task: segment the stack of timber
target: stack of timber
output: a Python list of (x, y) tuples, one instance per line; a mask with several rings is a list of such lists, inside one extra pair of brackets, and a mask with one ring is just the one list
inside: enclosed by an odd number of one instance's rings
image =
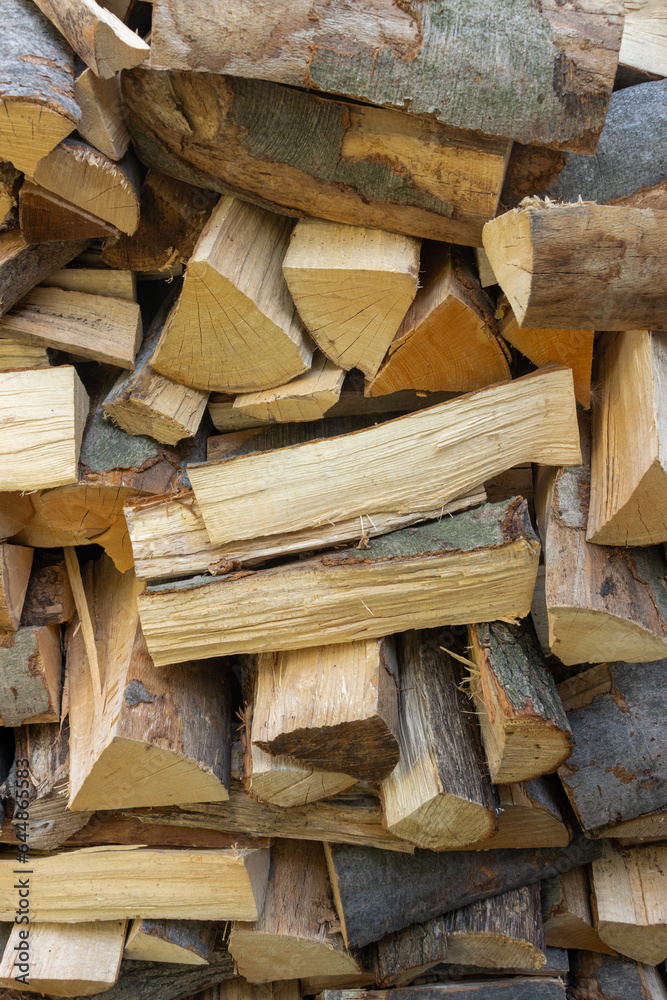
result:
[(663, 748), (667, 692), (667, 22), (663, 0), (273, 0), (1, 0), (0, 113), (0, 1000), (104, 995), (115, 1000), (667, 1000), (667, 767)]

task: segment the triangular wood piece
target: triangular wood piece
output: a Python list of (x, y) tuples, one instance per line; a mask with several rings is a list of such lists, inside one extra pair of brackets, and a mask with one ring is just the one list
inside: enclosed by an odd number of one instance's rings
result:
[(19, 197), (19, 223), (23, 237), (29, 243), (40, 243), (55, 240), (72, 240), (102, 238), (116, 238), (120, 235), (118, 229), (51, 192), (25, 179)]

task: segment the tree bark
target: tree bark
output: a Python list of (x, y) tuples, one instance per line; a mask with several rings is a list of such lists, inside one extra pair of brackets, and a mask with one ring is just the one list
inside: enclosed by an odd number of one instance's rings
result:
[(571, 952), (571, 975), (568, 987), (573, 1000), (666, 1000), (667, 990), (657, 969), (621, 958), (581, 950)]
[(544, 932), (542, 919), (539, 883), (532, 883), (492, 897), (477, 901), (447, 914), (445, 921), (448, 947), (445, 963), (499, 969), (516, 968), (542, 969), (546, 964)]
[(129, 930), (123, 954), (125, 958), (144, 961), (171, 962), (183, 965), (208, 965), (212, 956), (217, 936), (217, 927), (213, 922), (205, 921), (161, 920), (147, 920), (139, 918), (133, 921)]
[(15, 228), (0, 234), (0, 315), (3, 315), (32, 288), (53, 272), (62, 267), (84, 250), (88, 244), (87, 240), (63, 241), (33, 245), (28, 244), (22, 236), (19, 229)]

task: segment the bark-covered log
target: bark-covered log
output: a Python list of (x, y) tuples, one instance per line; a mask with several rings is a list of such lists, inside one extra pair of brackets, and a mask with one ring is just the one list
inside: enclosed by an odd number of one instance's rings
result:
[(568, 984), (568, 990), (572, 1000), (667, 1000), (667, 986), (656, 968), (622, 958), (581, 950), (571, 952), (571, 973)]
[(62, 661), (60, 643), (60, 631), (54, 624), (38, 627), (22, 627), (15, 631), (0, 634), (0, 725), (8, 727), (27, 723), (56, 722), (60, 719), (60, 690)]
[(545, 940), (548, 945), (560, 948), (575, 948), (612, 955), (617, 953), (603, 942), (593, 925), (593, 918), (590, 902), (590, 886), (588, 866), (583, 866), (551, 877), (542, 883), (542, 906)]
[(374, 983), (380, 987), (398, 986), (417, 978), (446, 959), (447, 945), (446, 917), (437, 917), (422, 923), (413, 924), (399, 931), (387, 935), (378, 941), (364, 947), (358, 952), (363, 966), (373, 977)]
[(325, 990), (322, 996), (324, 1000), (565, 1000), (565, 987), (562, 980), (543, 977), (523, 978), (518, 977), (493, 981), (469, 980), (459, 983), (439, 983), (404, 987), (389, 991), (373, 990)]
[(542, 969), (546, 964), (545, 945), (539, 883), (533, 883), (470, 904), (447, 914), (445, 918), (448, 948), (445, 960), (447, 964), (467, 965), (483, 968), (525, 968)]
[(208, 965), (213, 953), (217, 935), (216, 923), (205, 921), (163, 920), (147, 920), (139, 918), (133, 921), (129, 929), (123, 954), (125, 958), (144, 961), (173, 962), (182, 965)]
[(31, 289), (51, 273), (61, 268), (85, 249), (88, 244), (87, 240), (64, 241), (31, 245), (23, 239), (19, 229), (16, 228), (0, 234), (0, 315), (5, 313)]

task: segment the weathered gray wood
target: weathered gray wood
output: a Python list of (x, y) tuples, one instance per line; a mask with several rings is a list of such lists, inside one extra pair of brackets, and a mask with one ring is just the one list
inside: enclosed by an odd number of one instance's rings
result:
[(569, 994), (573, 1000), (664, 1000), (667, 996), (667, 988), (656, 968), (626, 959), (587, 951), (571, 951), (571, 974), (569, 984)]
[(378, 941), (364, 947), (358, 952), (363, 967), (373, 974), (375, 983), (380, 987), (396, 986), (414, 979), (445, 960), (447, 953), (446, 917), (437, 917), (422, 923), (410, 925), (402, 930), (387, 935)]
[[(454, 969), (444, 963), (433, 968), (427, 973), (428, 981), (435, 982), (449, 978), (454, 973), (457, 979), (461, 979), (484, 976), (514, 976), (523, 975), (535, 977), (537, 971), (531, 968), (517, 969), (493, 969), (457, 964)], [(569, 969), (568, 950), (560, 948), (554, 948), (546, 946), (546, 963), (539, 971), (541, 976), (565, 976)]]
[(490, 981), (468, 980), (461, 983), (441, 983), (399, 988), (391, 991), (373, 990), (325, 990), (322, 996), (324, 1000), (565, 1000), (565, 987), (562, 980), (543, 977), (527, 978), (516, 978)]
[(470, 904), (447, 914), (446, 923), (448, 945), (447, 964), (473, 965), (482, 968), (509, 968), (514, 967), (540, 969), (546, 964), (545, 946), (539, 883), (532, 883)]
[(61, 653), (59, 629), (52, 624), (39, 627), (21, 627), (17, 631), (0, 634), (0, 724), (7, 727), (18, 726), (25, 723), (56, 722), (60, 716)]
[(88, 244), (86, 240), (51, 242), (43, 244), (31, 245), (25, 242), (18, 228), (0, 234), (0, 315), (3, 315), (33, 287), (54, 271), (58, 270), (83, 251)]
[(207, 965), (211, 959), (217, 935), (216, 923), (205, 921), (136, 919), (129, 928), (124, 957), (145, 961), (155, 960), (190, 965)]

